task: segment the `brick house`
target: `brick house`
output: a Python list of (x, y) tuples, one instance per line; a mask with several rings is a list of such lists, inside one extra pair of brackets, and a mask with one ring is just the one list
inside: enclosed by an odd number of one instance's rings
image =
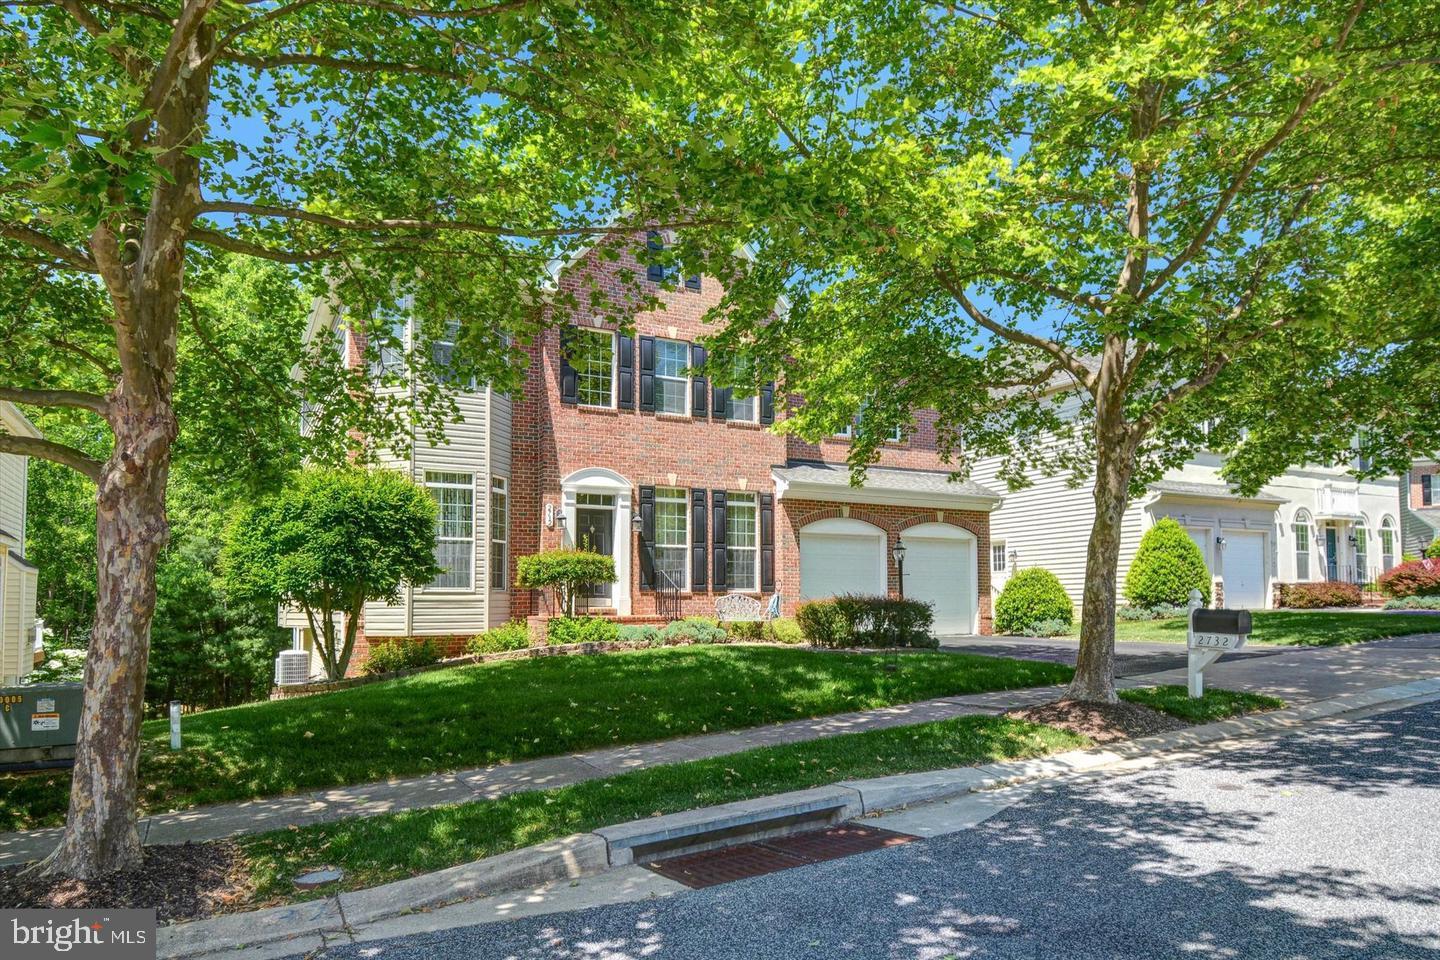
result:
[[(448, 444), (434, 447), (417, 435), (408, 454), (384, 459), (432, 491), (441, 505), (436, 554), (447, 569), (436, 582), (404, 590), (398, 605), (368, 604), (351, 670), (364, 663), (370, 642), (387, 637), (437, 637), (448, 652), (460, 652), (467, 637), (514, 618), (547, 616), (541, 594), (514, 586), (516, 557), (577, 543), (615, 556), (619, 580), (585, 598), (589, 611), (619, 619), (656, 620), (663, 595), (685, 615), (714, 615), (717, 598), (735, 592), (766, 600), (778, 592), (786, 616), (803, 600), (846, 592), (898, 595), (902, 589), (894, 548), (904, 545), (904, 594), (935, 604), (937, 632), (989, 633), (991, 616), (989, 517), (1002, 498), (978, 483), (952, 481), (938, 453), (933, 415), (918, 415), (911, 429), (887, 442), (861, 488), (850, 486), (846, 434), (813, 445), (772, 431), (777, 408), (772, 387), (745, 398), (686, 373), (703, 362), (704, 315), (722, 297), (718, 281), (694, 276), (666, 290), (661, 272), (637, 259), (648, 238), (630, 234), (604, 238), (620, 255), (612, 261), (593, 246), (552, 267), (553, 293), (582, 292), (592, 282), (622, 290), (619, 271), (628, 269), (653, 284), (660, 308), (638, 312), (624, 335), (612, 323), (571, 321), (548, 329), (531, 345), (523, 395), (510, 398), (481, 387), (458, 392), (459, 419), (447, 429)], [(312, 312), (307, 338), (331, 337), (348, 364), (363, 364), (364, 342), (344, 327), (343, 312), (321, 300)], [(293, 629), (295, 649), (312, 650), (312, 672), (320, 666), (303, 613), (281, 609), (280, 623)], [(395, 334), (410, 350), (417, 347), (411, 322), (398, 316)]]
[(1417, 459), (1406, 474), (1400, 490), (1400, 509), (1403, 547), (1404, 553), (1420, 555), (1430, 543), (1440, 536), (1440, 462), (1429, 459)]

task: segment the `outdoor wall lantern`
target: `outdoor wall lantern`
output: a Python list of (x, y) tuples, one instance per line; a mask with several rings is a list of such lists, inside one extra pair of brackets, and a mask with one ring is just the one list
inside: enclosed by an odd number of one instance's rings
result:
[(1226, 545), (1226, 540), (1224, 536), (1218, 536), (1214, 539), (1217, 546), (1222, 547)]
[(1012, 549), (1009, 553), (1010, 566), (1012, 569), (1016, 567), (1018, 563), (1018, 550)]
[(643, 520), (640, 514), (637, 512), (632, 514), (631, 521), (631, 527), (633, 532), (638, 535), (643, 531)]
[(903, 566), (906, 549), (902, 541), (898, 541), (892, 550), (892, 556), (897, 567), (897, 579), (900, 599), (904, 599), (904, 570)]
[(1358, 544), (1358, 539), (1356, 535), (1352, 534), (1348, 536), (1348, 541), (1350, 545), (1354, 546)]

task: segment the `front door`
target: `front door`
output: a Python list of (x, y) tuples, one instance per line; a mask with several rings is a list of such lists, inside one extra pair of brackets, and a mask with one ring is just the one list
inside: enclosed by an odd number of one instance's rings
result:
[[(576, 525), (575, 540), (578, 548), (606, 555), (613, 555), (613, 532), (615, 512), (613, 507), (579, 506), (576, 512)], [(587, 588), (584, 595), (589, 598), (611, 600), (613, 596), (613, 583), (593, 584)]]
[(1327, 579), (1331, 581), (1339, 580), (1339, 535), (1338, 528), (1332, 524), (1325, 527), (1326, 544)]

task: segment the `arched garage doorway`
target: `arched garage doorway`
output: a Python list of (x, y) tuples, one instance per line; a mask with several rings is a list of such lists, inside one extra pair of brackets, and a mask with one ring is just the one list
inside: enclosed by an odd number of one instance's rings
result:
[(845, 594), (883, 596), (887, 594), (886, 560), (886, 534), (882, 529), (862, 521), (846, 518), (830, 518), (808, 524), (799, 531), (800, 559), (800, 600), (820, 599)]
[(978, 633), (978, 585), (977, 538), (969, 530), (943, 523), (926, 523), (906, 529), (900, 537), (905, 548), (904, 573), (905, 597), (930, 602), (934, 609), (934, 631), (937, 635)]

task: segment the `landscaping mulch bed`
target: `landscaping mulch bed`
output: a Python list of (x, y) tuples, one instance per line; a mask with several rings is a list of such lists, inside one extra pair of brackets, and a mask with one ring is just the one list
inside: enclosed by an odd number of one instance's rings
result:
[(1191, 724), (1149, 707), (1122, 701), (1107, 704), (1084, 702), (1063, 699), (1030, 707), (1007, 711), (1005, 716), (1052, 726), (1085, 736), (1097, 744), (1101, 744), (1143, 737), (1183, 729)]
[(143, 868), (131, 872), (111, 874), (94, 881), (84, 881), (24, 876), (25, 866), (0, 870), (0, 908), (99, 908), (104, 909), (155, 908), (160, 922), (193, 919), (223, 912), (227, 903), (244, 897), (244, 861), (234, 843), (227, 841), (145, 847)]

